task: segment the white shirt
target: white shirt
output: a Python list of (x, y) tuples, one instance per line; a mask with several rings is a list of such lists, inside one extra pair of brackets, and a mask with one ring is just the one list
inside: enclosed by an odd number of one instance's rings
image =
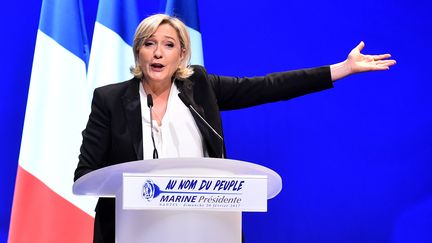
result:
[[(204, 157), (206, 152), (202, 137), (193, 117), (188, 108), (180, 99), (178, 96), (179, 91), (173, 81), (168, 99), (167, 108), (164, 116), (161, 122), (161, 126), (153, 119), (153, 129), (155, 145), (158, 152), (159, 158), (196, 157)], [(144, 159), (153, 159), (153, 143), (151, 137), (150, 110), (147, 105), (147, 97), (141, 82), (139, 92), (140, 96), (143, 132), (143, 155)]]

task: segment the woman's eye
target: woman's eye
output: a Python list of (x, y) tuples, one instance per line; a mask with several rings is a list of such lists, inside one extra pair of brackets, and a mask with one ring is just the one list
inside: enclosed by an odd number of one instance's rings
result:
[(143, 44), (146, 46), (150, 46), (154, 45), (154, 42), (148, 41)]
[(173, 48), (174, 47), (174, 43), (167, 43), (166, 46), (170, 48)]

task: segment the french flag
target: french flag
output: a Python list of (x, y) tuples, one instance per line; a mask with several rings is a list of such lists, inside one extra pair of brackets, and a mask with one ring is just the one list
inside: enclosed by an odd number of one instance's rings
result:
[(96, 87), (118, 82), (125, 81), (133, 77), (129, 70), (134, 64), (134, 57), (132, 47), (135, 30), (139, 23), (139, 18), (136, 0), (99, 0), (97, 17), (94, 30), (88, 73), (88, 78), (91, 94)]
[(192, 53), (191, 60), (190, 64), (204, 65), (202, 42), (201, 32), (200, 32), (197, 0), (167, 0), (165, 11), (165, 13), (171, 16), (175, 16), (184, 22), (188, 28), (189, 33), (191, 41), (191, 47)]
[[(125, 80), (130, 78), (129, 67), (134, 64), (132, 48), (133, 35), (138, 22), (138, 13), (135, 0), (100, 0), (99, 4), (90, 57), (89, 53), (81, 0), (43, 0), (29, 91), (15, 189), (9, 236), (9, 243), (22, 242), (42, 243), (57, 242), (92, 242), (93, 234), (94, 209), (97, 198), (72, 195), (73, 173), (76, 167), (82, 138), (81, 133), (86, 124), (90, 110), (91, 95), (95, 87)], [(88, 73), (85, 71), (88, 63)]]
[(83, 19), (82, 3), (78, 0), (44, 0), (42, 5), (27, 103), (18, 167), (9, 235), (9, 243), (22, 242), (88, 242), (92, 237), (93, 217), (80, 208), (89, 204), (89, 199), (85, 200), (72, 194), (73, 172), (76, 166), (81, 140), (81, 132), (86, 123), (89, 110), (89, 98), (87, 90), (86, 73), (86, 65), (88, 57), (88, 44)]

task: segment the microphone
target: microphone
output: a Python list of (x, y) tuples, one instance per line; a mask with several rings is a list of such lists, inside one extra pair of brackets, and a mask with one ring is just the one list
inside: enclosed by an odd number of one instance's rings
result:
[(224, 153), (224, 148), (223, 143), (224, 145), (224, 140), (222, 136), (203, 118), (196, 110), (192, 105), (191, 101), (182, 93), (177, 94), (182, 101), (192, 112), (196, 114), (207, 127), (208, 128), (218, 137), (221, 142), (221, 147), (222, 151), (221, 158), (225, 158)]
[(147, 96), (147, 104), (150, 110), (150, 119), (151, 135), (153, 146), (154, 147), (153, 154), (153, 159), (158, 159), (158, 153), (155, 144), (154, 136), (153, 131), (153, 124), (152, 113), (153, 101), (152, 96), (153, 95), (149, 94)]

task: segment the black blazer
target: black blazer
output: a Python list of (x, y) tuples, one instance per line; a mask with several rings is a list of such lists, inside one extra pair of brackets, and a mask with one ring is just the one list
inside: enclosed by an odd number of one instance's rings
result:
[[(219, 134), (223, 135), (220, 111), (238, 109), (276, 101), (285, 100), (332, 87), (330, 67), (324, 67), (269, 74), (263, 77), (245, 78), (227, 77), (208, 74), (202, 66), (193, 66), (194, 74), (186, 79), (176, 79), (175, 83), (179, 90), (186, 95), (194, 107)], [(141, 107), (139, 93), (139, 79), (133, 78), (131, 80), (98, 88), (94, 91), (91, 112), (87, 125), (82, 134), (83, 140), (80, 151), (78, 167), (75, 171), (75, 180), (87, 173), (106, 166), (143, 159)], [(95, 242), (114, 242), (114, 218), (115, 208), (113, 199), (100, 198), (96, 207), (95, 230)], [(219, 138), (208, 129), (196, 115), (192, 113), (195, 121), (202, 135), (210, 157), (221, 157), (224, 150)]]

